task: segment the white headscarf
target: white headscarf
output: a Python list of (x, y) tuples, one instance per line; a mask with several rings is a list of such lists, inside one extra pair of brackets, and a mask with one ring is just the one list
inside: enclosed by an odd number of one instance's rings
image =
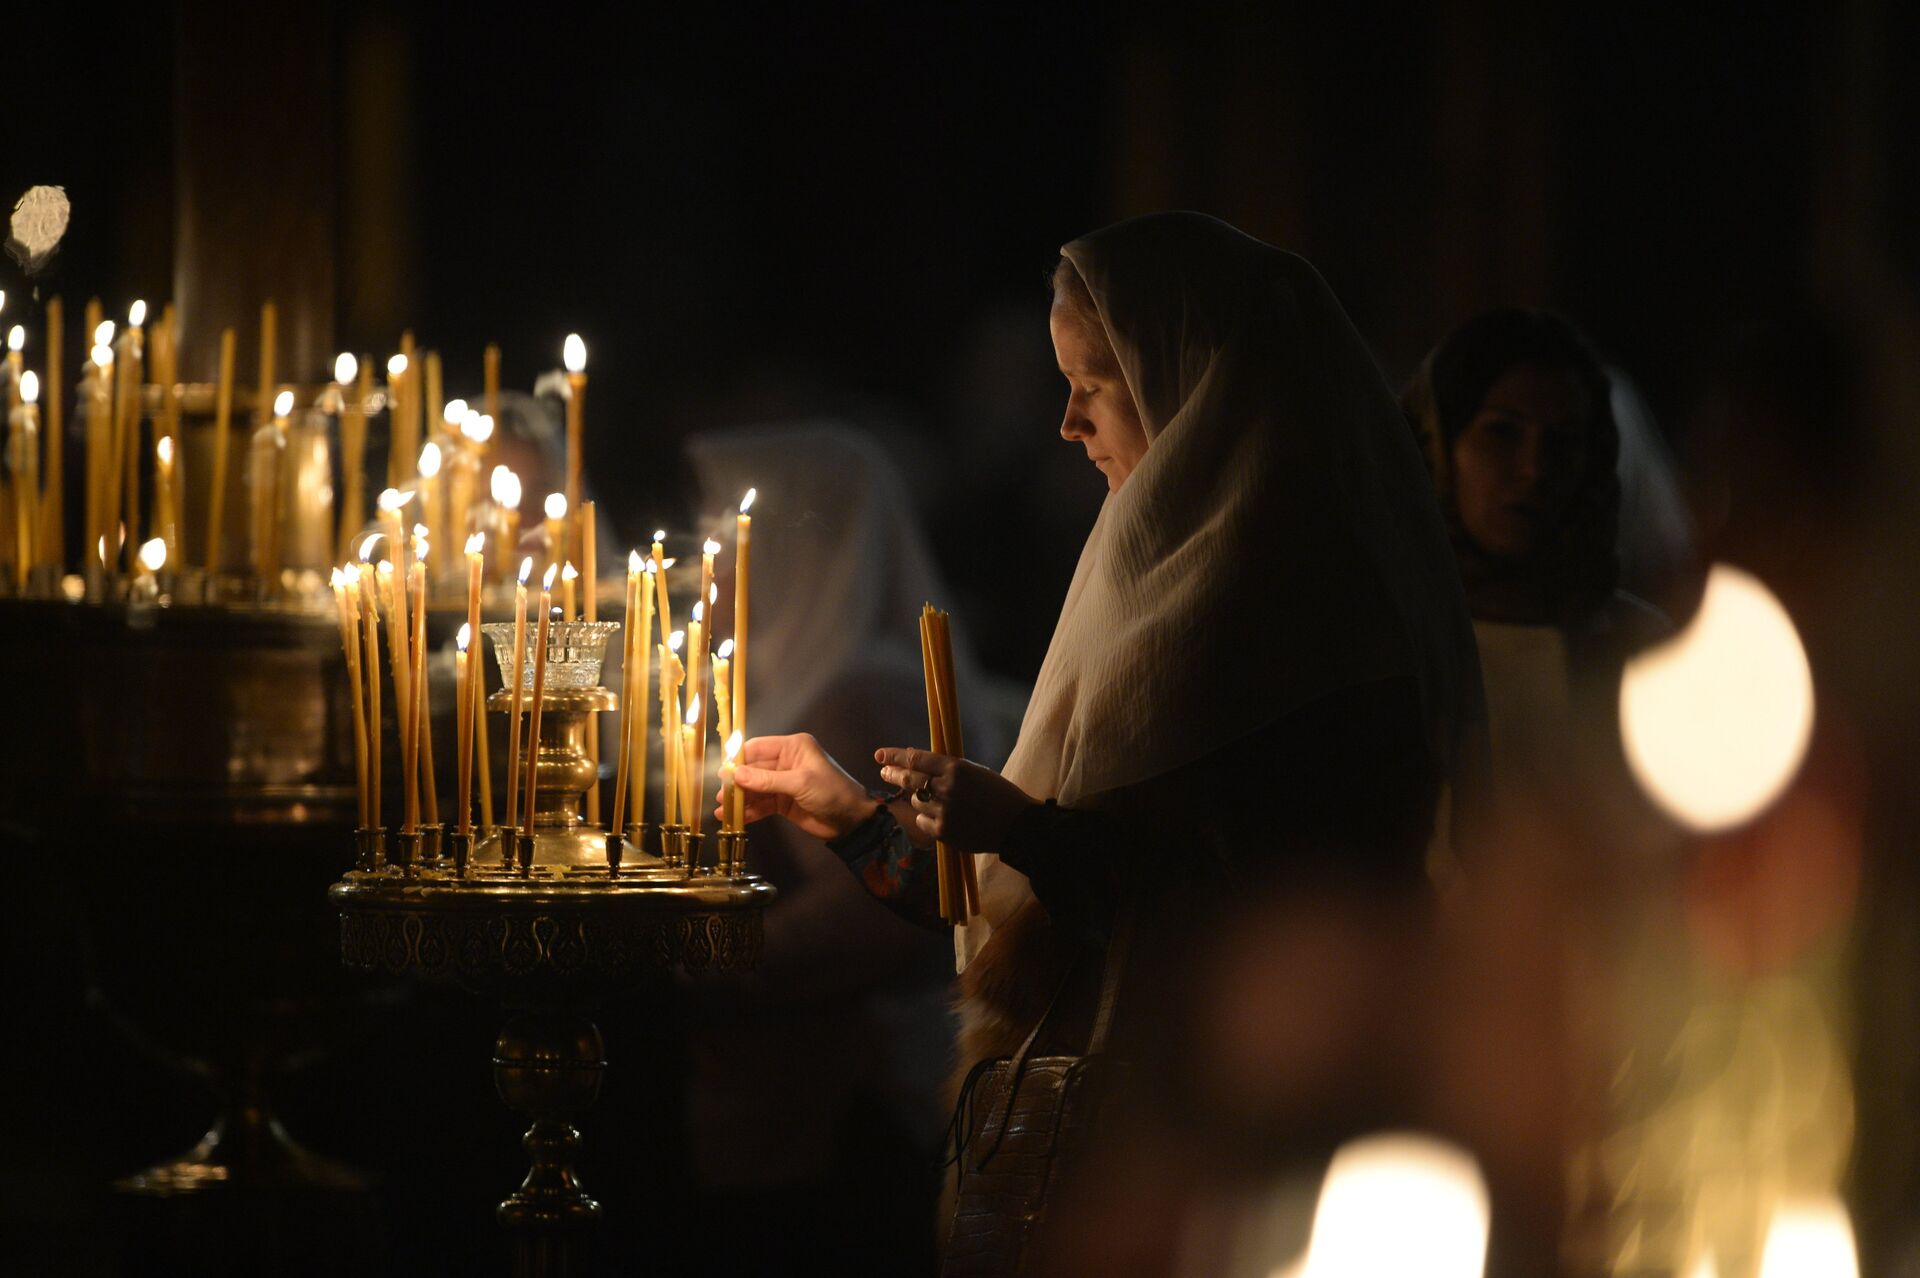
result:
[[(1394, 397), (1339, 303), (1310, 264), (1201, 214), (1168, 213), (1119, 222), (1062, 249), (1087, 285), (1146, 428), (1150, 448), (1119, 491), (1109, 496), (1083, 550), (1005, 775), (1030, 793), (1069, 805), (1100, 806), (1117, 792), (1207, 757), (1318, 698), (1347, 687), (1403, 675), (1419, 680), (1430, 758), (1450, 777), (1463, 725), (1478, 711), (1477, 661), (1463, 592), (1429, 479)], [(956, 944), (963, 967), (992, 929), (1032, 896), (1024, 878), (989, 856), (982, 867), (984, 923), (963, 928)]]

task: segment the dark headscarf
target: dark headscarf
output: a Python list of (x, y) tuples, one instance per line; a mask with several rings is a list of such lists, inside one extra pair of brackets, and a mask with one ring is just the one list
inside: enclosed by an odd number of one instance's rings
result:
[[(1610, 600), (1619, 580), (1616, 546), (1620, 499), (1617, 465), (1620, 439), (1610, 404), (1610, 381), (1590, 344), (1568, 320), (1543, 310), (1504, 308), (1482, 312), (1455, 329), (1429, 355), (1402, 396), (1402, 407), (1419, 441), (1439, 496), (1473, 617), (1483, 620), (1573, 626), (1586, 622)], [(1523, 561), (1491, 556), (1469, 537), (1457, 509), (1451, 447), (1480, 407), (1492, 385), (1513, 368), (1535, 366), (1570, 372), (1585, 393), (1588, 409), (1585, 469), (1543, 547)]]

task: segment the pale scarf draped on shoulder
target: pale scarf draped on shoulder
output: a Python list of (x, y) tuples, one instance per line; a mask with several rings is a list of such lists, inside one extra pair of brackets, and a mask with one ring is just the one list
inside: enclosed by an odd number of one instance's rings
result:
[[(1465, 601), (1430, 481), (1392, 393), (1339, 303), (1311, 265), (1204, 215), (1174, 212), (1117, 223), (1061, 250), (1086, 283), (1138, 408), (1151, 446), (1120, 490), (1107, 498), (1081, 555), (1005, 774), (1032, 795), (1068, 806), (1124, 808), (1151, 780), (1215, 754), (1313, 700), (1352, 686), (1408, 675), (1419, 681), (1430, 759), (1451, 777), (1463, 728), (1479, 706), (1477, 661)], [(958, 963), (965, 968), (995, 927), (1032, 899), (1026, 878), (989, 855), (982, 858), (983, 916), (956, 934)], [(1148, 826), (1174, 827), (1178, 813), (1146, 813)], [(1226, 776), (1212, 792), (1255, 783)]]

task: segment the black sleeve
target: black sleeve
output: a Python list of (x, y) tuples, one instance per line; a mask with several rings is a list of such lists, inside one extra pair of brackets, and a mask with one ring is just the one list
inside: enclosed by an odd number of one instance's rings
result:
[(1104, 945), (1134, 860), (1132, 843), (1118, 822), (1101, 812), (1063, 808), (1051, 800), (1028, 809), (1013, 822), (999, 852), (1004, 863), (1026, 875), (1038, 900), (1056, 926), (1076, 937)]
[(843, 837), (828, 842), (828, 847), (841, 858), (870, 894), (913, 923), (932, 930), (946, 931), (949, 925), (940, 917), (935, 849), (914, 847), (886, 805), (877, 804), (872, 815)]

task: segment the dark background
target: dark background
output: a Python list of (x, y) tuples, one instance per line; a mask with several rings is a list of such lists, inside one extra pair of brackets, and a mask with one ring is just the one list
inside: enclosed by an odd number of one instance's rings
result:
[[(1316, 261), (1398, 384), (1448, 326), (1487, 304), (1549, 304), (1574, 316), (1644, 387), (1669, 427), (1683, 420), (1693, 373), (1733, 329), (1835, 285), (1863, 244), (1911, 265), (1917, 168), (1893, 142), (1911, 131), (1914, 97), (1891, 72), (1916, 20), (1903, 5), (1866, 0), (1847, 5), (1462, 4), (1110, 6), (691, 6), (648, 17), (581, 7), (284, 6), (252, 15), (210, 5), (131, 7), (109, 22), (76, 5), (30, 19), (6, 77), (0, 185), (64, 184), (76, 213), (61, 256), (31, 285), (5, 263), (8, 295), (64, 293), (71, 325), (90, 294), (119, 316), (132, 296), (172, 297), (176, 280), (224, 273), (228, 294), (182, 305), (188, 372), (210, 362), (218, 323), (240, 323), (244, 370), (259, 297), (294, 255), (332, 291), (308, 306), (282, 298), (286, 375), (319, 378), (336, 348), (390, 353), (403, 326), (445, 355), (449, 396), (476, 388), (484, 342), (502, 343), (507, 386), (528, 388), (575, 329), (591, 347), (588, 472), (625, 540), (686, 515), (678, 441), (700, 427), (825, 412), (875, 429), (907, 464), (963, 603), (995, 622), (984, 559), (1019, 552), (1032, 569), (1003, 623), (980, 627), (991, 663), (1018, 679), (1033, 674), (1099, 480), (1047, 457), (1047, 492), (1059, 507), (1040, 548), (980, 542), (971, 508), (994, 491), (993, 474), (950, 463), (976, 454), (1010, 469), (1045, 449), (1060, 395), (1047, 381), (1041, 275), (1064, 240), (1118, 216), (1172, 206), (1205, 209)], [(229, 236), (193, 261), (175, 249), (175, 227), (217, 205)]]

